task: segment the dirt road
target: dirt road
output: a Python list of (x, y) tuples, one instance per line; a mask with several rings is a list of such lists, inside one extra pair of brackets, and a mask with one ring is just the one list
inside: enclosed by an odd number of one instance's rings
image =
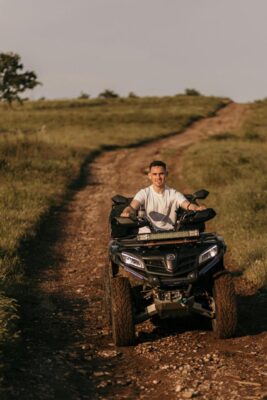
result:
[(76, 193), (63, 209), (57, 211), (46, 226), (41, 238), (29, 255), (28, 260), (32, 270), (33, 287), (29, 289), (25, 314), (25, 325), (23, 329), (24, 353), (16, 371), (12, 373), (6, 395), (7, 399), (62, 399), (66, 400), (91, 399), (188, 399), (194, 397), (198, 399), (267, 399), (267, 370), (266, 366), (267, 340), (266, 297), (263, 293), (246, 296), (246, 287), (238, 297), (239, 323), (237, 338), (216, 341), (208, 327), (186, 320), (175, 326), (157, 329), (148, 322), (139, 325), (137, 345), (129, 348), (114, 348), (102, 311), (102, 292), (101, 272), (107, 258), (107, 218), (110, 208), (110, 198), (117, 193), (131, 195), (148, 183), (144, 170), (150, 160), (159, 159), (170, 150), (173, 157), (170, 167), (176, 175), (180, 190), (187, 190), (182, 178), (182, 153), (187, 146), (210, 135), (222, 133), (238, 127), (247, 110), (247, 106), (233, 103), (220, 111), (216, 117), (197, 122), (183, 133), (142, 147), (106, 152), (88, 166), (88, 180), (84, 188)]

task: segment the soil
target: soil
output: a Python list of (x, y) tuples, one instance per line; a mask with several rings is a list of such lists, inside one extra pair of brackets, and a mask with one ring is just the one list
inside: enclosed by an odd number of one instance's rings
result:
[(196, 319), (181, 319), (167, 326), (157, 328), (148, 321), (137, 327), (137, 344), (127, 348), (115, 348), (103, 311), (102, 269), (107, 261), (108, 229), (108, 216), (111, 205), (111, 197), (118, 193), (130, 196), (147, 184), (145, 168), (151, 160), (160, 158), (171, 149), (173, 155), (169, 168), (176, 177), (179, 190), (186, 191), (190, 189), (184, 182), (182, 174), (182, 155), (187, 146), (210, 135), (218, 134), (238, 128), (248, 110), (248, 105), (231, 103), (213, 117), (196, 122), (182, 133), (138, 147), (105, 152), (88, 165), (87, 181), (82, 189), (74, 191), (65, 206), (55, 211), (44, 228), (38, 240), (28, 253), (27, 262), (31, 269), (29, 274), (32, 284), (24, 301), (23, 314), (24, 324), (22, 328), (23, 344), (16, 370), (11, 370), (4, 393), (5, 399), (38, 400), (62, 399), (67, 400), (92, 399), (187, 399), (191, 398), (206, 399), (267, 399), (267, 320), (266, 315), (267, 297), (265, 292), (255, 292), (248, 283), (239, 278), (236, 282), (238, 305), (238, 331), (235, 338), (224, 340), (215, 339), (208, 325)]

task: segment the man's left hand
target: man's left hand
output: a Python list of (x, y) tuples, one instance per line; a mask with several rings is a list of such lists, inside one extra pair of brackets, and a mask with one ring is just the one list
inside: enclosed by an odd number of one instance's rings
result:
[(198, 211), (202, 211), (206, 209), (206, 206), (202, 205), (198, 205), (195, 210)]

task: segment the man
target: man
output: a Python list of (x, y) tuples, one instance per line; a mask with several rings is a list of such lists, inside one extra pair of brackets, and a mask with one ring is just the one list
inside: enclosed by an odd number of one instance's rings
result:
[(182, 193), (178, 192), (174, 189), (167, 186), (166, 184), (166, 180), (168, 173), (165, 162), (160, 161), (153, 161), (149, 167), (148, 177), (152, 184), (145, 188), (140, 190), (134, 197), (130, 205), (125, 208), (120, 216), (128, 217), (141, 207), (145, 209), (147, 217), (148, 217), (154, 227), (158, 230), (172, 230), (176, 220), (176, 214), (175, 212), (178, 207), (182, 207), (184, 209), (192, 211), (200, 211), (207, 208), (203, 205), (197, 205), (189, 202)]

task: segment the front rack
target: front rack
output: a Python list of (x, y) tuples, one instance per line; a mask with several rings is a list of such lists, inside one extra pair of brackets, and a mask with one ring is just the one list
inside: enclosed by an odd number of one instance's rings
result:
[(182, 239), (198, 237), (200, 236), (199, 230), (195, 229), (197, 230), (180, 231), (174, 232), (164, 232), (150, 233), (138, 234), (136, 238), (137, 241), (145, 242), (151, 241), (155, 241), (159, 240), (160, 241), (164, 240), (177, 239)]

